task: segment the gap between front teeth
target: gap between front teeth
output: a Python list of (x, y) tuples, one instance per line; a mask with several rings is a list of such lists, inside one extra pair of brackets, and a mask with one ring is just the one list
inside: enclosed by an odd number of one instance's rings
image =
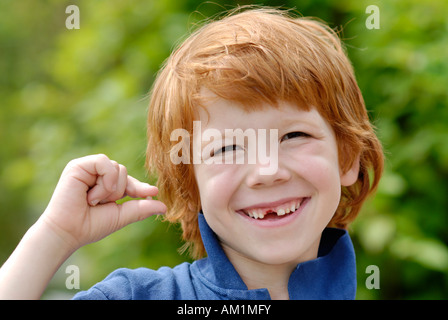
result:
[(263, 219), (266, 214), (266, 212), (273, 212), (277, 213), (277, 216), (282, 216), (289, 213), (294, 212), (300, 207), (301, 202), (299, 201), (293, 201), (289, 207), (281, 206), (274, 209), (262, 210), (264, 209), (255, 209), (249, 210), (246, 212), (251, 218), (258, 219)]

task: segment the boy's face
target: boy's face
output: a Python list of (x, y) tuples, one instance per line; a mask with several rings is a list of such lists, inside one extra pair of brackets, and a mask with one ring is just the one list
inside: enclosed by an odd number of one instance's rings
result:
[[(220, 130), (223, 136), (221, 145), (220, 141), (202, 141), (202, 149), (214, 150), (207, 163), (194, 164), (194, 170), (200, 194), (202, 211), (209, 225), (217, 235), (227, 255), (234, 264), (243, 259), (266, 264), (294, 264), (316, 258), (322, 231), (327, 225), (337, 209), (341, 194), (341, 185), (351, 185), (356, 181), (359, 169), (357, 162), (345, 175), (340, 171), (338, 160), (338, 148), (333, 130), (314, 108), (309, 111), (304, 111), (289, 103), (280, 103), (280, 109), (266, 106), (256, 111), (247, 112), (231, 102), (221, 99), (216, 99), (206, 105), (206, 111), (200, 110), (199, 117), (202, 132), (212, 128)], [(270, 165), (265, 162), (260, 163), (258, 156), (255, 164), (247, 160), (248, 143), (254, 143), (246, 138), (244, 145), (225, 139), (225, 129), (238, 129), (260, 133), (259, 129), (267, 129), (267, 139), (258, 139), (254, 144), (267, 143), (266, 148), (270, 161), (277, 161), (275, 174), (262, 174), (262, 169)], [(269, 139), (270, 128), (278, 134), (278, 155), (269, 154), (270, 146), (273, 142)], [(211, 161), (221, 157), (222, 164)], [(240, 159), (244, 164), (236, 164), (236, 159)], [(230, 159), (234, 160), (232, 165), (228, 163)], [(203, 160), (209, 156), (208, 150)]]

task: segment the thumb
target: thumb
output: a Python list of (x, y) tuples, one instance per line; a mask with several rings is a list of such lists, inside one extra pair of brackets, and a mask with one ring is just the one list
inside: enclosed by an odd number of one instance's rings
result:
[(147, 199), (145, 200), (131, 200), (119, 205), (120, 209), (120, 214), (119, 225), (120, 223), (119, 229), (131, 223), (143, 220), (153, 215), (164, 214), (167, 210), (167, 206), (162, 202), (157, 200)]
[(145, 200), (131, 200), (119, 205), (113, 202), (98, 205), (94, 207), (90, 207), (91, 213), (89, 221), (90, 225), (87, 232), (87, 235), (82, 236), (86, 238), (83, 243), (80, 239), (81, 245), (79, 246), (98, 241), (126, 226), (132, 223), (143, 220), (153, 215), (166, 213), (167, 207), (163, 202), (157, 200), (147, 199)]

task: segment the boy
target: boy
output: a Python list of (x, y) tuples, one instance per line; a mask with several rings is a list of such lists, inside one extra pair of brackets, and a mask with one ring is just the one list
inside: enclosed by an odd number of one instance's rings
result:
[[(38, 298), (56, 270), (67, 257), (81, 246), (100, 239), (126, 225), (158, 213), (164, 213), (169, 221), (181, 223), (186, 246), (197, 261), (172, 268), (163, 267), (156, 271), (143, 268), (133, 270), (119, 269), (87, 291), (78, 293), (74, 299), (355, 299), (356, 281), (354, 252), (346, 227), (357, 215), (365, 199), (377, 187), (383, 166), (383, 156), (380, 144), (372, 129), (352, 68), (335, 33), (323, 24), (306, 18), (293, 18), (283, 12), (271, 9), (254, 9), (235, 13), (204, 26), (191, 35), (170, 57), (156, 79), (152, 92), (148, 120), (147, 166), (158, 175), (158, 188), (142, 183), (127, 175), (126, 168), (103, 155), (91, 156), (71, 161), (64, 171), (47, 208), (39, 220), (30, 229), (0, 271), (0, 298)], [(146, 199), (129, 201), (120, 206), (114, 202), (125, 195)], [(249, 152), (254, 145), (258, 147), (255, 160)], [(176, 135), (177, 128), (188, 134)], [(151, 200), (158, 192), (160, 201)]]

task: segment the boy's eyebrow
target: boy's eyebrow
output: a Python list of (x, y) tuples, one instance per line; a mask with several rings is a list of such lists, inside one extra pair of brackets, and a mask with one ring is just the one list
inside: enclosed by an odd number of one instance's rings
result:
[(286, 127), (293, 126), (298, 124), (310, 126), (318, 129), (322, 127), (321, 119), (317, 117), (312, 113), (307, 111), (303, 111), (298, 114), (292, 115), (288, 115), (284, 117), (280, 117), (278, 120), (278, 127)]
[[(292, 126), (296, 124), (303, 124), (311, 126), (317, 128), (321, 128), (322, 126), (321, 119), (315, 118), (312, 114), (311, 116), (303, 116), (283, 117), (277, 120), (277, 126), (281, 128), (281, 127)], [(272, 129), (270, 128), (262, 128), (248, 127), (244, 128), (240, 126), (233, 126), (228, 128), (224, 128), (210, 127), (207, 124), (201, 128), (206, 129), (212, 129), (216, 130), (220, 133), (222, 138), (226, 137), (225, 136), (225, 130), (232, 130), (241, 129), (244, 131), (248, 129), (258, 130), (259, 129)]]
[(295, 117), (288, 117), (282, 121), (282, 125), (284, 125), (289, 126), (294, 125), (298, 123), (302, 123), (313, 124), (307, 119), (302, 118), (304, 117), (299, 118)]
[(321, 128), (321, 123), (309, 118), (299, 118), (301, 119), (293, 118), (288, 118), (281, 124), (286, 127), (291, 126), (293, 126), (297, 124), (302, 124), (313, 127), (317, 129)]

